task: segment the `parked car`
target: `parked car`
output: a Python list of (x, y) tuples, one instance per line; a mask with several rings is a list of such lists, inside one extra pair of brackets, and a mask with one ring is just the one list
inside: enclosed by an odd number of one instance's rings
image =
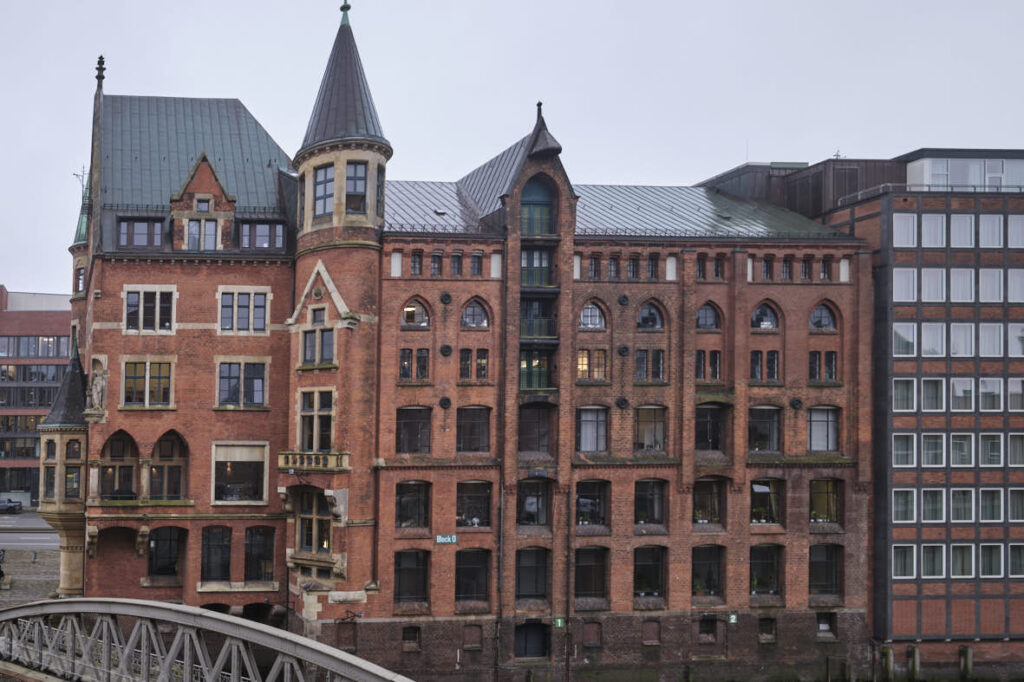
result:
[(0, 513), (6, 513), (13, 514), (22, 512), (22, 503), (9, 498), (5, 500), (0, 500)]

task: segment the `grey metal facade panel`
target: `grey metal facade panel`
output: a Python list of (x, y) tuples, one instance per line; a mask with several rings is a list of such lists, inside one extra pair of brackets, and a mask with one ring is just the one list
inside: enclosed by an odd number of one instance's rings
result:
[(171, 195), (179, 191), (201, 154), (205, 152), (225, 190), (236, 198), (237, 205), (272, 210), (278, 210), (277, 171), (290, 166), (290, 159), (239, 100), (120, 96), (105, 95), (102, 108), (101, 174), (100, 196), (103, 205), (168, 207)]
[(716, 239), (799, 239), (822, 240), (851, 239), (848, 235), (771, 204), (741, 201), (710, 189), (690, 187), (617, 186), (609, 185), (576, 185), (578, 195), (576, 237), (634, 237)]
[(327, 142), (349, 139), (373, 140), (387, 144), (364, 72), (350, 25), (343, 23), (338, 31), (309, 121), (302, 145), (303, 150)]

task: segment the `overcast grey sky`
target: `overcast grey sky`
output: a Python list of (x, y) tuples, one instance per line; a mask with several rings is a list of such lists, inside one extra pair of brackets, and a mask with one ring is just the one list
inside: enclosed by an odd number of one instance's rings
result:
[[(1020, 41), (1024, 2), (911, 2), (739, 2), (520, 0), (352, 0), (351, 21), (384, 130), (394, 149), (389, 178), (454, 181), (531, 130), (538, 98), (550, 129), (563, 146), (563, 162), (575, 183), (691, 184), (746, 161), (816, 161), (840, 151), (844, 156), (887, 158), (924, 146), (1021, 148)], [(174, 3), (102, 0), (28, 3), (4, 0), (0, 6), (0, 52), (5, 94), (0, 111), (0, 281), (13, 291), (70, 292), (70, 244), (81, 202), (76, 172), (88, 162), (95, 58), (104, 53), (108, 68), (104, 91), (114, 94), (239, 98), (290, 155), (299, 146), (339, 21), (338, 0), (179, 0)]]

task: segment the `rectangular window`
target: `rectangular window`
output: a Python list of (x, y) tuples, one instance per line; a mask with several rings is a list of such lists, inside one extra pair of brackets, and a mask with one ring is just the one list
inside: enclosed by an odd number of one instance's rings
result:
[(923, 411), (945, 411), (945, 379), (941, 378), (921, 378), (921, 404), (920, 409)]
[(917, 215), (912, 213), (893, 213), (893, 247), (898, 248), (914, 248), (917, 244)]
[(974, 523), (974, 489), (951, 489), (950, 494), (950, 522)]
[(951, 545), (950, 550), (951, 559), (950, 572), (950, 578), (974, 578), (974, 545)]
[(647, 261), (647, 278), (650, 280), (657, 280), (659, 275), (659, 254), (649, 254)]
[(1011, 248), (1024, 248), (1024, 215), (1008, 215), (1007, 234), (1007, 245)]
[(695, 379), (700, 380), (706, 379), (706, 352), (703, 350), (697, 350), (695, 353)]
[(922, 523), (938, 523), (945, 522), (945, 489), (925, 489), (921, 491), (921, 519)]
[(456, 525), (462, 527), (490, 527), (490, 504), (492, 486), (491, 482), (458, 482), (457, 487), (456, 514)]
[(713, 261), (713, 275), (714, 279), (721, 280), (725, 278), (725, 257), (722, 255), (716, 255)]
[(1024, 324), (1016, 323), (1007, 324), (1008, 355), (1011, 357), (1024, 357)]
[(1003, 325), (1000, 323), (981, 323), (979, 326), (979, 355), (982, 357), (1002, 357), (1004, 353), (1003, 350)]
[(974, 226), (974, 215), (970, 214), (953, 214), (950, 219), (950, 246), (953, 248), (973, 248), (975, 231)]
[[(664, 350), (659, 350), (657, 349), (652, 351), (651, 356), (651, 381), (666, 381), (665, 369)], [(598, 351), (603, 355), (604, 351)]]
[(921, 545), (921, 577), (926, 579), (945, 578), (945, 545)]
[[(459, 376), (460, 380), (468, 380), (472, 378), (473, 349), (460, 349), (459, 372)], [(410, 363), (411, 361), (411, 349), (407, 349), (409, 350)], [(406, 378), (411, 378), (411, 369), (410, 367), (409, 376)]]
[(956, 303), (967, 303), (974, 302), (975, 298), (975, 273), (974, 269), (968, 268), (950, 268), (950, 301)]
[(973, 378), (953, 377), (949, 379), (950, 385), (950, 411), (974, 411), (974, 393)]
[(921, 434), (921, 467), (940, 467), (945, 465), (945, 434)]
[(975, 353), (974, 346), (974, 323), (950, 323), (950, 357), (973, 357)]
[(1024, 411), (1024, 377), (1007, 378), (1007, 409), (1012, 412), (1017, 412)]
[(766, 256), (761, 259), (761, 280), (770, 281), (773, 279), (773, 258)]
[(1007, 435), (1007, 454), (1008, 464), (1015, 467), (1024, 466), (1024, 433), (1012, 433)]
[(665, 485), (663, 481), (657, 480), (636, 481), (635, 486), (634, 524), (664, 524), (665, 492)]
[(942, 268), (923, 268), (920, 270), (921, 282), (921, 302), (944, 302), (946, 299), (946, 270)]
[(416, 349), (416, 370), (415, 375), (417, 380), (427, 380), (429, 377), (429, 349)]
[(326, 165), (314, 169), (314, 209), (313, 216), (317, 217), (331, 214), (333, 210), (334, 186), (334, 165)]
[(912, 357), (916, 355), (916, 325), (913, 323), (893, 323), (893, 355), (896, 357)]
[(453, 254), (450, 258), (449, 263), (450, 275), (453, 277), (457, 277), (462, 276), (462, 254)]
[(954, 467), (974, 467), (974, 458), (973, 445), (974, 443), (973, 434), (955, 433), (949, 435), (950, 445), (950, 465)]
[(1003, 449), (1002, 438), (1003, 434), (999, 433), (983, 433), (978, 436), (979, 453), (979, 466), (1002, 466), (1003, 462)]
[(917, 298), (916, 282), (917, 278), (917, 273), (916, 269), (910, 268), (893, 268), (893, 302), (916, 302)]
[(548, 595), (548, 550), (540, 548), (534, 549), (522, 549), (516, 551), (516, 564), (515, 599), (546, 599)]
[(170, 405), (171, 401), (170, 385), (171, 381), (171, 364), (167, 362), (125, 362), (124, 368), (124, 379), (123, 406), (145, 406), (154, 407)]
[(639, 382), (647, 381), (648, 367), (648, 350), (637, 350), (635, 357), (636, 364), (635, 367), (635, 380)]
[(915, 448), (915, 434), (893, 434), (892, 441), (892, 461), (894, 467), (912, 467), (916, 465)]
[(430, 275), (433, 277), (440, 277), (443, 273), (443, 255), (436, 253), (431, 255), (430, 264)]
[(490, 554), (489, 550), (465, 550), (456, 552), (455, 563), (455, 601), (474, 601), (485, 602), (489, 600), (489, 574)]
[(394, 599), (396, 603), (419, 602), (427, 602), (429, 598), (429, 574), (430, 552), (423, 550), (407, 550), (405, 551), (395, 552), (395, 586)]
[(1024, 522), (1024, 488), (1009, 489), (1008, 520), (1011, 522)]
[(430, 454), (430, 423), (431, 409), (426, 407), (398, 408), (396, 416), (396, 452), (414, 454)]
[(213, 496), (215, 501), (241, 503), (266, 500), (266, 463), (268, 451), (266, 445), (230, 445), (214, 444), (214, 465)]
[(842, 497), (842, 481), (836, 480), (812, 480), (809, 485), (810, 499), (810, 523), (834, 523), (841, 524), (843, 520)]
[(894, 412), (907, 412), (916, 410), (916, 381), (913, 379), (892, 379), (892, 408)]
[(999, 578), (1003, 577), (1003, 546), (999, 544), (980, 544), (980, 578)]
[(946, 218), (945, 214), (929, 214), (921, 215), (921, 246), (924, 248), (943, 248), (946, 244)]
[(635, 428), (634, 451), (664, 451), (666, 446), (666, 407), (637, 407), (635, 411)]
[(516, 521), (517, 525), (536, 526), (545, 526), (549, 525), (550, 505), (550, 482), (544, 479), (529, 479), (519, 482), (517, 489), (517, 512)]
[(266, 526), (253, 526), (245, 529), (245, 566), (244, 581), (249, 582), (264, 582), (273, 580), (274, 572), (274, 528)]
[(801, 262), (801, 280), (805, 281), (809, 281), (811, 278), (813, 259), (811, 256), (805, 256)]
[(470, 274), (473, 276), (478, 276), (482, 275), (482, 269), (483, 257), (482, 253), (475, 252), (471, 255), (470, 266)]
[(793, 276), (792, 271), (793, 258), (788, 256), (783, 258), (781, 266), (781, 270), (780, 277), (782, 281), (792, 281)]
[(892, 575), (894, 579), (911, 579), (916, 576), (915, 563), (915, 546), (911, 545), (892, 545)]
[(579, 408), (577, 412), (576, 425), (577, 452), (602, 452), (607, 451), (607, 408)]
[(619, 257), (613, 257), (609, 258), (608, 265), (608, 279), (613, 280), (617, 280), (620, 278), (619, 261)]
[(412, 252), (410, 259), (410, 275), (418, 276), (422, 274), (422, 252)]
[(892, 521), (895, 523), (911, 523), (916, 521), (916, 491), (912, 489), (897, 489), (892, 491)]
[(1024, 577), (1024, 544), (1011, 544), (1009, 547), (1009, 577), (1016, 578)]
[(945, 335), (946, 325), (943, 323), (921, 323), (921, 353), (922, 357), (941, 357), (945, 356)]
[(696, 279), (701, 280), (706, 280), (707, 276), (706, 269), (707, 271), (707, 257), (703, 254), (699, 254), (696, 259)]
[(549, 437), (550, 429), (550, 408), (543, 406), (531, 406), (525, 405), (519, 408), (518, 441), (518, 452), (548, 453), (550, 445)]
[(174, 323), (173, 302), (175, 291), (144, 291), (127, 290), (125, 294), (125, 318), (124, 329), (135, 331), (172, 331)]
[(251, 292), (221, 292), (220, 297), (220, 331), (251, 332), (265, 332), (267, 328), (267, 303), (268, 293), (253, 291)]
[(979, 216), (979, 248), (1003, 248), (1003, 216), (998, 214), (983, 214)]
[(1003, 384), (1002, 379), (982, 377), (978, 379), (978, 385), (979, 407), (981, 411), (997, 411), (1001, 412), (1003, 409)]
[(979, 281), (979, 303), (994, 302), (998, 303), (1003, 301), (1003, 270), (998, 268), (982, 268), (978, 271)]
[(596, 280), (600, 278), (600, 258), (597, 256), (591, 256), (588, 261), (588, 278), (592, 280)]
[(627, 262), (627, 278), (630, 280), (637, 280), (639, 277), (639, 257), (630, 257)]
[(301, 419), (300, 450), (304, 452), (330, 452), (332, 447), (333, 421), (332, 417), (333, 395), (332, 391), (303, 391), (300, 395), (300, 413)]
[(808, 410), (808, 450), (814, 452), (835, 452), (839, 450), (838, 439), (838, 422), (839, 410), (835, 408), (813, 408)]
[(457, 409), (457, 426), (456, 447), (458, 452), (487, 452), (489, 448), (489, 408), (483, 407), (463, 407)]
[(1003, 522), (1003, 489), (981, 489), (979, 492), (979, 521), (983, 523), (999, 523)]
[(163, 222), (155, 220), (120, 220), (119, 225), (119, 238), (118, 243), (120, 247), (133, 248), (160, 247), (162, 243)]
[(488, 367), (489, 349), (478, 349), (476, 352), (476, 380), (486, 380), (488, 377)]
[(412, 357), (413, 349), (405, 348), (400, 349), (399, 360), (399, 373), (398, 378), (401, 380), (407, 380), (412, 379), (413, 373), (413, 366)]

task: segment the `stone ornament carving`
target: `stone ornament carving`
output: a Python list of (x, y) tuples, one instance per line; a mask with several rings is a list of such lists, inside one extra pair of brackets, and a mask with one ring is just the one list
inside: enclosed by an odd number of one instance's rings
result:
[(104, 409), (106, 397), (106, 377), (107, 371), (94, 370), (91, 375), (90, 388), (87, 398), (87, 409), (100, 410)]

